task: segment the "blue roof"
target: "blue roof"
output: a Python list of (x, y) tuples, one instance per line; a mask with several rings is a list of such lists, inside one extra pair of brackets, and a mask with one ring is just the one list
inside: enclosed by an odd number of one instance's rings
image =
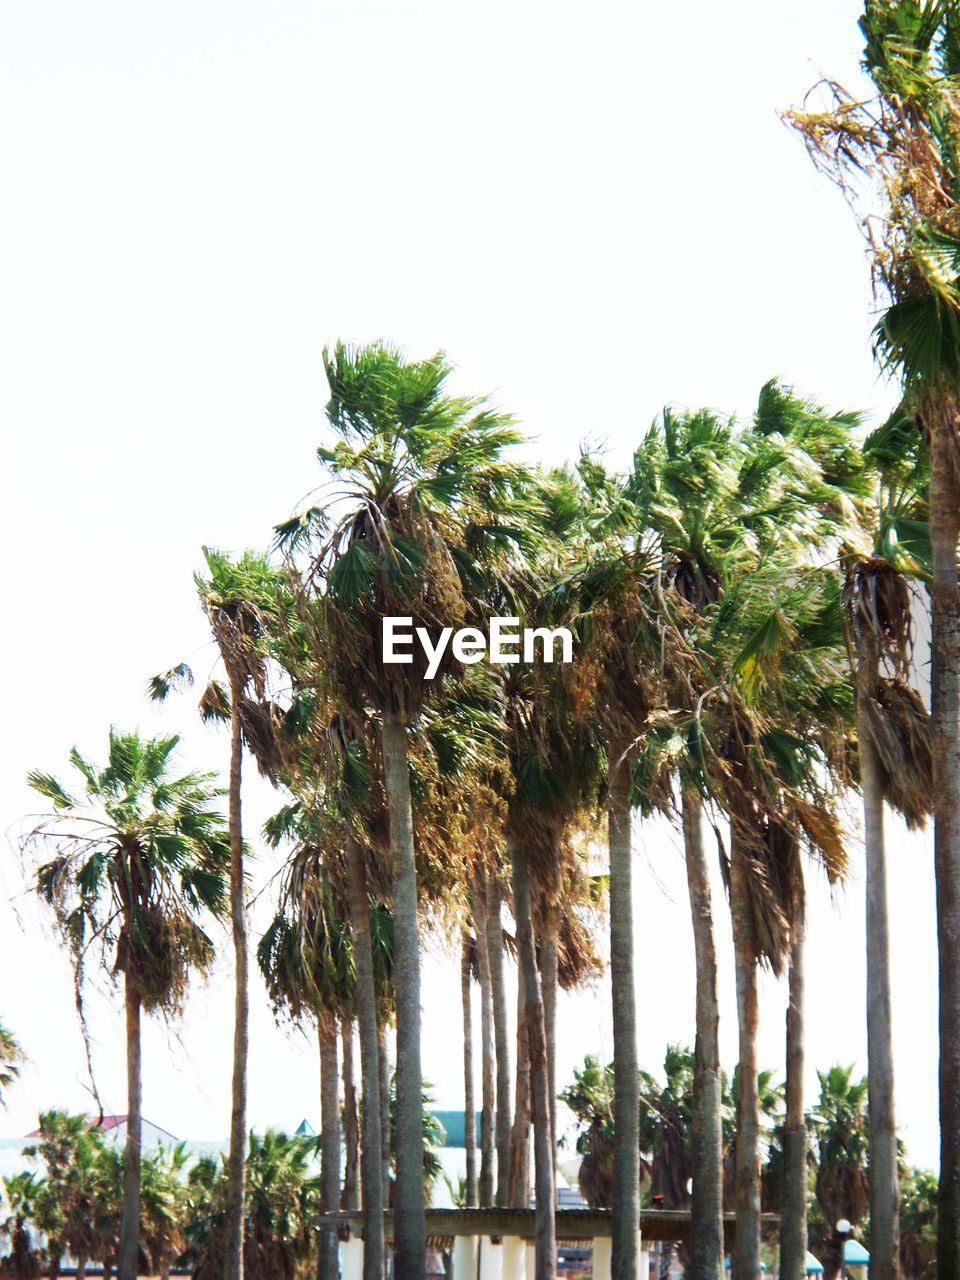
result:
[(824, 1266), (811, 1252), (806, 1252), (804, 1272), (808, 1275), (815, 1274), (822, 1274), (824, 1271)]

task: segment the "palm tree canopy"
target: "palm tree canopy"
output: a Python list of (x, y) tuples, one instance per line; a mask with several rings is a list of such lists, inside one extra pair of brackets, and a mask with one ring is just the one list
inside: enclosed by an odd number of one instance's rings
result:
[(29, 776), (29, 783), (53, 808), (25, 838), (25, 846), (54, 854), (36, 870), (37, 891), (51, 906), (80, 972), (86, 952), (97, 943), (112, 955), (114, 971), (123, 971), (134, 984), (147, 1008), (176, 1008), (181, 1003), (190, 969), (208, 969), (213, 957), (213, 944), (201, 925), (204, 915), (218, 917), (225, 910), (229, 845), (226, 823), (215, 803), (222, 794), (213, 774), (173, 771), (179, 737), (145, 738), (111, 728), (107, 763), (102, 769), (73, 749), (69, 759), (80, 786), (74, 794), (52, 775), (34, 770)]
[(323, 356), (331, 394), (326, 416), (338, 439), (334, 447), (319, 447), (318, 456), (331, 475), (326, 511), (315, 506), (277, 528), (278, 542), (293, 552), (323, 532), (324, 539), (312, 561), (312, 576), (323, 580), (328, 641), (334, 656), (345, 655), (339, 682), (347, 705), (362, 713), (368, 704), (414, 716), (424, 696), (425, 662), (417, 645), (412, 664), (387, 666), (382, 659), (382, 618), (407, 615), (434, 635), (444, 626), (464, 626), (468, 611), (464, 580), (475, 560), (520, 538), (522, 527), (516, 494), (527, 478), (524, 469), (504, 458), (504, 451), (520, 439), (510, 419), (479, 399), (453, 395), (447, 386), (452, 370), (443, 353), (414, 362), (393, 347), (380, 343), (354, 349), (341, 343)]
[(13, 1033), (6, 1027), (0, 1024), (0, 1101), (2, 1101), (6, 1090), (11, 1086), (19, 1074), (24, 1055), (19, 1043)]

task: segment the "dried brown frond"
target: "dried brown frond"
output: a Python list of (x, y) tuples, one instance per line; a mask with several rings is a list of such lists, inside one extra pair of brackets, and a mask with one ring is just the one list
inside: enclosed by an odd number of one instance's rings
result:
[(881, 766), (884, 797), (904, 818), (910, 828), (917, 829), (924, 826), (934, 804), (933, 761), (933, 740), (931, 718), (918, 693), (899, 677), (879, 680), (874, 697), (864, 700), (872, 737)]

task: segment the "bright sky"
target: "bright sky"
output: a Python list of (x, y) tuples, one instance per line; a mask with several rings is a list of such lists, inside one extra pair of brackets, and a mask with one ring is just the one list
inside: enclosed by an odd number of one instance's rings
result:
[[(864, 406), (878, 419), (892, 403), (868, 353), (871, 301), (863, 248), (842, 199), (814, 175), (800, 144), (776, 119), (822, 72), (856, 78), (857, 0), (691, 0), (680, 17), (671, 6), (560, 0), (328, 0), (324, 3), (176, 0), (163, 5), (37, 0), (0, 9), (0, 163), (7, 192), (0, 208), (0, 392), (5, 445), (0, 515), (8, 548), (4, 731), (0, 738), (0, 829), (15, 828), (32, 803), (22, 779), (30, 767), (61, 770), (71, 744), (102, 757), (109, 722), (153, 732), (182, 725), (186, 760), (222, 769), (227, 741), (197, 726), (188, 700), (158, 713), (142, 697), (146, 677), (186, 655), (204, 673), (213, 659), (191, 583), (203, 543), (266, 546), (270, 530), (319, 479), (314, 457), (326, 397), (320, 357), (324, 342), (387, 337), (419, 355), (445, 346), (467, 391), (490, 391), (537, 439), (530, 452), (552, 461), (573, 457), (586, 436), (623, 458), (664, 401), (749, 413), (761, 383), (775, 373), (835, 406)], [(2, 862), (0, 1018), (19, 1035), (31, 1059), (0, 1120), (8, 1136), (30, 1129), (41, 1106), (87, 1106), (67, 962), (27, 898), (12, 844)], [(936, 980), (931, 843), (890, 823), (898, 1112), (912, 1158), (936, 1164)], [(693, 1041), (693, 959), (679, 838), (663, 824), (638, 833), (641, 1060), (656, 1070), (667, 1041)], [(226, 960), (175, 1031), (146, 1030), (144, 1114), (181, 1137), (222, 1137), (229, 1121), (230, 975)], [(835, 904), (821, 886), (813, 894), (808, 986), (811, 1093), (817, 1065), (865, 1061), (862, 860), (854, 835), (851, 883)], [(310, 1042), (277, 1029), (259, 990), (252, 1015), (251, 1123), (291, 1126), (319, 1111), (316, 1051)], [(425, 1065), (442, 1105), (461, 1101), (457, 968), (435, 943), (425, 967)], [(611, 1052), (607, 991), (561, 999), (560, 1081), (586, 1051)], [(92, 1002), (98, 1079), (108, 1109), (124, 1111), (120, 1005), (107, 997)], [(764, 982), (761, 1062), (782, 1071), (784, 990)], [(732, 1068), (736, 1044), (729, 918), (721, 906), (723, 1059)], [(248, 806), (251, 838), (274, 800), (254, 785)], [(264, 853), (255, 868), (261, 887), (274, 868)]]

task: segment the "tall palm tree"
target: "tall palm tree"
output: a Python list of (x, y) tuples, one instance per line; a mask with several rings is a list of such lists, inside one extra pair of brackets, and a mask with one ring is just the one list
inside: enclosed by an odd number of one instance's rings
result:
[[(614, 1160), (612, 1206), (612, 1274), (616, 1280), (635, 1280), (637, 1274), (640, 1200), (639, 1103), (633, 900), (633, 809), (638, 798), (630, 782), (637, 742), (661, 700), (663, 658), (672, 647), (664, 642), (668, 627), (646, 530), (632, 521), (633, 509), (620, 484), (593, 458), (583, 457), (579, 469), (592, 544), (572, 575), (577, 585), (585, 669), (592, 673), (593, 718), (602, 733), (606, 757), (606, 814), (609, 863), (610, 957), (614, 1054)], [(652, 806), (666, 801), (651, 794), (642, 798)]]
[(209, 577), (196, 576), (199, 594), (227, 673), (229, 690), (230, 754), (228, 808), (231, 853), (230, 906), (235, 975), (235, 998), (228, 1191), (226, 1280), (244, 1280), (244, 1188), (247, 1135), (246, 1111), (249, 1007), (249, 957), (241, 802), (243, 748), (245, 743), (254, 750), (263, 773), (271, 777), (277, 768), (274, 756), (275, 733), (263, 731), (273, 727), (267, 692), (267, 644), (271, 630), (275, 630), (282, 592), (281, 580), (264, 558), (248, 551), (235, 564), (222, 554), (205, 547), (204, 551)]
[[(656, 535), (667, 592), (676, 597), (673, 625), (685, 639), (721, 601), (726, 576), (741, 571), (746, 550), (738, 472), (743, 460), (743, 446), (732, 424), (707, 411), (684, 415), (666, 409), (637, 449), (627, 491), (637, 508), (636, 520)], [(697, 1101), (693, 1114), (693, 1184), (690, 1267), (695, 1280), (719, 1280), (723, 1263), (721, 1086), (716, 948), (708, 865), (703, 837), (703, 788), (698, 779), (702, 768), (696, 733), (687, 733), (687, 760), (680, 770), (679, 792), (685, 858), (696, 958), (696, 1059), (694, 1085)], [(673, 708), (695, 707), (701, 694), (691, 663), (673, 668), (674, 688), (667, 698)], [(671, 765), (676, 759), (676, 727), (669, 719), (649, 738), (648, 747), (667, 751)]]
[[(476, 516), (507, 499), (516, 468), (503, 461), (503, 450), (518, 438), (510, 422), (478, 400), (451, 394), (447, 388), (451, 368), (442, 355), (411, 362), (383, 343), (353, 350), (341, 344), (324, 355), (331, 395), (326, 416), (338, 439), (334, 448), (317, 451), (330, 472), (336, 516), (308, 572), (321, 589), (333, 672), (344, 708), (362, 719), (372, 712), (378, 717), (393, 860), (393, 906), (396, 935), (396, 987), (398, 1084), (395, 1267), (398, 1280), (419, 1280), (425, 1267), (419, 934), (416, 855), (408, 753), (408, 726), (418, 718), (430, 686), (423, 649), (414, 644), (410, 664), (387, 664), (383, 650), (383, 618), (408, 617), (435, 641), (443, 627), (464, 625), (468, 606), (451, 546), (462, 547), (468, 526), (483, 534)], [(323, 515), (316, 507), (278, 528), (280, 541), (295, 548), (319, 530)], [(434, 674), (439, 681), (456, 672), (457, 664), (448, 652)]]
[[(592, 720), (581, 713), (576, 672), (566, 665), (520, 662), (503, 676), (509, 782), (506, 789), (507, 843), (512, 863), (518, 962), (523, 978), (523, 1005), (533, 1115), (537, 1275), (552, 1275), (555, 1265), (555, 1014), (558, 979), (561, 907), (571, 905), (568, 890), (578, 877), (571, 835), (598, 807), (604, 758)], [(575, 531), (580, 512), (568, 499), (575, 484), (569, 474), (557, 473), (540, 478), (538, 491), (545, 513), (546, 536), (533, 559), (530, 580), (520, 573), (515, 581), (517, 607), (527, 626), (557, 626), (566, 607), (563, 591), (543, 591), (543, 582), (558, 584), (562, 568), (559, 529)], [(535, 921), (539, 923), (539, 964), (534, 937)]]
[(757, 970), (762, 963), (780, 974), (788, 957), (791, 919), (796, 917), (800, 859), (804, 845), (822, 861), (832, 882), (842, 879), (846, 864), (835, 790), (826, 785), (836, 775), (841, 787), (843, 728), (851, 709), (840, 631), (839, 582), (832, 568), (798, 570), (792, 549), (782, 558), (774, 554), (729, 589), (703, 653), (718, 645), (717, 687), (725, 692), (704, 701), (701, 742), (711, 790), (731, 825), (729, 884), (737, 979), (740, 1088), (738, 1092), (736, 1273), (741, 1277), (755, 1277), (759, 1272), (760, 1214), (760, 1140), (757, 1049)]
[[(960, 501), (957, 376), (960, 371), (960, 238), (957, 219), (960, 164), (955, 140), (960, 64), (956, 4), (908, 0), (865, 0), (860, 26), (864, 39), (864, 66), (877, 92), (870, 101), (829, 81), (823, 110), (790, 113), (788, 119), (801, 130), (816, 164), (851, 195), (867, 239), (883, 312), (874, 332), (876, 355), (901, 380), (908, 410), (914, 415), (930, 450), (929, 525), (932, 550), (931, 708), (934, 733), (935, 861), (939, 944), (941, 1177), (938, 1272), (946, 1280), (960, 1276), (960, 969), (957, 953), (960, 922), (960, 608), (957, 586), (957, 547), (960, 536)], [(872, 1260), (873, 1273), (884, 1280), (896, 1275), (899, 1263), (888, 1234)]]
[(474, 1096), (474, 1064), (472, 995), (475, 943), (467, 929), (463, 928), (461, 932), (461, 1002), (463, 1035), (465, 1164), (464, 1207), (476, 1207), (478, 1203), (478, 1184), (476, 1154), (476, 1112)]
[[(857, 415), (831, 415), (772, 382), (763, 387), (755, 420), (743, 428), (706, 410), (687, 414), (666, 409), (638, 447), (624, 495), (633, 505), (632, 521), (654, 538), (677, 658), (664, 672), (666, 708), (652, 716), (634, 773), (641, 796), (661, 770), (677, 771), (697, 967), (698, 1058), (691, 1266), (695, 1275), (718, 1276), (722, 1266), (720, 1081), (715, 947), (708, 875), (702, 837), (702, 803), (718, 793), (709, 776), (731, 726), (716, 727), (716, 741), (705, 739), (703, 712), (727, 677), (710, 659), (715, 642), (736, 619), (726, 595), (760, 568), (771, 546), (794, 544), (797, 554), (780, 553), (781, 590), (798, 574), (806, 553), (800, 545), (824, 538), (812, 525), (820, 505), (831, 512), (825, 528), (831, 533), (850, 504), (845, 489), (859, 477), (859, 456), (851, 441)], [(759, 940), (753, 937), (750, 901), (761, 865), (743, 855), (741, 835), (751, 836), (743, 821), (734, 823), (730, 881), (739, 972), (741, 1049), (753, 1053), (755, 999), (750, 955), (760, 955)], [(760, 1211), (754, 1154), (743, 1176), (742, 1218)], [(744, 1129), (757, 1132), (750, 1089), (743, 1091)], [(753, 1239), (754, 1228), (738, 1232), (738, 1240)], [(749, 641), (744, 631), (733, 649)], [(756, 1065), (743, 1071), (750, 1080)]]
[(896, 1131), (884, 807), (885, 801), (899, 811), (911, 829), (924, 826), (934, 798), (933, 761), (929, 714), (910, 682), (913, 663), (911, 579), (927, 578), (930, 558), (926, 513), (926, 463), (919, 436), (910, 420), (898, 412), (866, 441), (865, 454), (876, 468), (879, 487), (868, 554), (851, 555), (846, 592), (855, 665), (858, 749), (863, 800), (866, 867), (867, 1010), (870, 1137), (870, 1251), (880, 1270), (895, 1271), (899, 1264), (898, 1141)]
[[(199, 702), (203, 720), (230, 724), (228, 814), (231, 848), (230, 914), (234, 957), (235, 994), (227, 1221), (228, 1227), (227, 1280), (242, 1280), (246, 1130), (246, 1106), (249, 1004), (249, 967), (242, 811), (242, 766), (244, 745), (254, 754), (261, 774), (274, 781), (284, 753), (284, 739), (277, 731), (280, 712), (267, 691), (270, 650), (292, 628), (292, 599), (283, 579), (262, 555), (248, 550), (235, 562), (221, 552), (204, 547), (207, 576), (195, 575), (196, 587), (227, 675), (227, 688), (211, 679)], [(149, 680), (148, 694), (153, 701), (162, 702), (173, 689), (193, 685), (193, 673), (187, 663), (183, 663)]]
[(230, 853), (228, 830), (214, 802), (222, 795), (212, 774), (173, 772), (178, 737), (148, 739), (110, 729), (107, 765), (99, 768), (73, 748), (69, 758), (83, 788), (76, 797), (53, 775), (34, 771), (28, 783), (53, 806), (26, 837), (27, 847), (53, 855), (37, 870), (36, 885), (41, 898), (50, 905), (72, 955), (79, 986), (88, 952), (98, 946), (108, 971), (123, 974), (126, 1031), (128, 1101), (119, 1264), (120, 1280), (136, 1280), (139, 1248), (139, 1193), (141, 1158), (141, 1012), (176, 1010), (181, 1007), (191, 971), (205, 972), (213, 962), (214, 946), (201, 924), (205, 915), (219, 916), (224, 910)]
[(481, 1055), (480, 1162), (478, 1180), (478, 1205), (485, 1207), (492, 1205), (494, 1197), (495, 1123), (495, 1076), (494, 1009), (489, 959), (489, 936), (486, 927), (486, 894), (483, 880), (475, 876), (471, 904), (471, 913), (475, 928), (476, 967), (480, 997)]

